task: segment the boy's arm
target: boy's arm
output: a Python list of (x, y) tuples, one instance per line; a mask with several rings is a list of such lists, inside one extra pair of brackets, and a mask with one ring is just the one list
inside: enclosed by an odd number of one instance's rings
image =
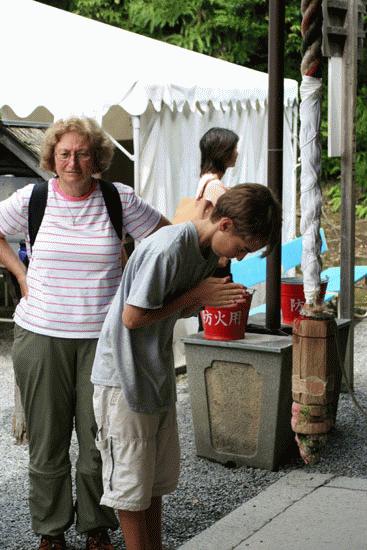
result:
[(122, 322), (129, 330), (148, 326), (156, 322), (168, 317), (177, 311), (185, 310), (185, 314), (190, 310), (194, 311), (205, 305), (212, 306), (221, 306), (230, 305), (236, 302), (244, 301), (245, 289), (244, 285), (229, 282), (229, 277), (222, 278), (210, 277), (200, 282), (196, 287), (187, 291), (180, 296), (166, 303), (162, 308), (156, 309), (146, 309), (131, 305), (125, 304), (122, 314)]

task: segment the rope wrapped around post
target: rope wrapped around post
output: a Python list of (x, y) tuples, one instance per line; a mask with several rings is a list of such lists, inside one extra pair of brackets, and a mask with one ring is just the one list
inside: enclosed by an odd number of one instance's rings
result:
[(307, 318), (294, 324), (293, 331), (293, 365), (292, 388), (293, 401), (291, 423), (302, 458), (306, 463), (318, 462), (320, 450), (326, 441), (327, 433), (334, 424), (340, 383), (336, 375), (333, 363), (335, 359), (335, 331), (333, 322), (323, 310), (319, 302), (321, 263), (320, 253), (321, 249), (320, 226), (322, 199), (320, 184), (321, 164), (320, 125), (321, 118), (322, 32), (322, 0), (301, 0), (302, 22), (301, 26), (302, 40), (302, 61), (301, 65), (302, 81), (300, 89), (301, 98), (300, 113), (301, 199), (302, 266), (304, 292), (306, 302), (301, 312)]
[(302, 0), (301, 9), (303, 18), (301, 26), (302, 40), (302, 60), (301, 65), (302, 81), (300, 89), (301, 100), (300, 111), (300, 145), (301, 167), (300, 183), (301, 195), (300, 201), (301, 207), (301, 221), (300, 228), (303, 236), (302, 259), (301, 265), (303, 274), (303, 282), (306, 306), (313, 306), (313, 313), (317, 308), (319, 303), (320, 275), (322, 267), (320, 252), (321, 248), (320, 225), (322, 198), (320, 185), (321, 163), (321, 151), (320, 136), (322, 73), (322, 0)]
[(301, 70), (301, 75), (311, 76), (317, 78), (321, 78), (322, 74), (322, 54), (321, 50), (322, 42), (322, 24), (323, 20), (322, 13), (322, 0), (302, 0), (301, 5), (302, 21), (301, 25), (302, 45), (301, 51), (302, 55)]

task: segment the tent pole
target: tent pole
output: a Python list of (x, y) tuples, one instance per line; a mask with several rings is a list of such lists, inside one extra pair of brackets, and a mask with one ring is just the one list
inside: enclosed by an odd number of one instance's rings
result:
[(298, 158), (298, 145), (299, 147), (298, 138), (298, 106), (293, 113), (293, 138), (292, 142), (293, 146), (293, 174), (292, 181), (294, 188), (294, 196), (293, 205), (294, 219), (292, 228), (293, 230), (293, 234), (292, 238), (296, 238), (296, 221), (297, 199), (297, 180)]
[[(285, 0), (270, 0), (269, 5), (268, 59), (269, 86), (268, 92), (268, 186), (282, 204), (283, 152), (283, 134), (284, 114), (283, 110), (284, 100), (284, 40)], [(281, 265), (281, 242), (279, 242), (267, 260), (266, 295), (266, 329), (277, 331), (280, 327), (280, 287)]]
[(136, 194), (139, 195), (141, 194), (140, 181), (140, 116), (132, 116), (133, 136), (134, 160), (134, 189)]
[(126, 149), (111, 135), (107, 132), (105, 130), (105, 133), (109, 138), (111, 141), (115, 146), (117, 148), (131, 161), (134, 161), (134, 155), (132, 154)]

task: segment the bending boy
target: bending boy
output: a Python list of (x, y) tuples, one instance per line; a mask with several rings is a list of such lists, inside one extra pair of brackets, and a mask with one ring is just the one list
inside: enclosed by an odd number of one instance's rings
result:
[(248, 253), (265, 247), (264, 255), (269, 254), (280, 236), (281, 217), (280, 206), (267, 187), (257, 184), (243, 184), (232, 188), (221, 196), (208, 219), (166, 227), (142, 241), (129, 259), (120, 286), (104, 323), (97, 348), (92, 374), (95, 414), (98, 427), (97, 443), (102, 455), (104, 492), (101, 503), (117, 510), (128, 550), (161, 550), (161, 496), (173, 491), (177, 485), (179, 469), (179, 448), (175, 406), (176, 396), (172, 344), (173, 329), (177, 319), (194, 313), (204, 305), (229, 305), (244, 298), (244, 286), (229, 282), (229, 278), (219, 279), (210, 277), (217, 265), (218, 257), (236, 258), (240, 260)]

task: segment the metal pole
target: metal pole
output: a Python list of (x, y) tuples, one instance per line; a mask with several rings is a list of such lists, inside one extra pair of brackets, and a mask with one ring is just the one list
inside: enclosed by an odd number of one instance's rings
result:
[(133, 136), (134, 160), (134, 189), (136, 194), (139, 195), (141, 194), (140, 181), (140, 116), (132, 116)]
[[(342, 195), (341, 230), (341, 277), (340, 314), (342, 318), (354, 320), (354, 274), (355, 252), (355, 153), (356, 149), (355, 134), (355, 122), (357, 79), (358, 27), (358, 0), (349, 0), (346, 21), (347, 35), (343, 55), (343, 110), (342, 133), (343, 147), (341, 161)], [(345, 368), (350, 386), (353, 387), (353, 361), (354, 341), (353, 326), (351, 326), (346, 353)]]
[(118, 148), (129, 160), (134, 162), (134, 154), (132, 154), (117, 141), (112, 135), (105, 131), (105, 133), (109, 138), (116, 148)]
[[(284, 89), (284, 40), (285, 0), (270, 0), (269, 5), (268, 59), (269, 86), (268, 91), (268, 186), (274, 193), (280, 202), (282, 202), (283, 152), (283, 123)], [(280, 326), (280, 287), (281, 265), (281, 241), (267, 259), (266, 302), (266, 327), (271, 330), (277, 330)]]

